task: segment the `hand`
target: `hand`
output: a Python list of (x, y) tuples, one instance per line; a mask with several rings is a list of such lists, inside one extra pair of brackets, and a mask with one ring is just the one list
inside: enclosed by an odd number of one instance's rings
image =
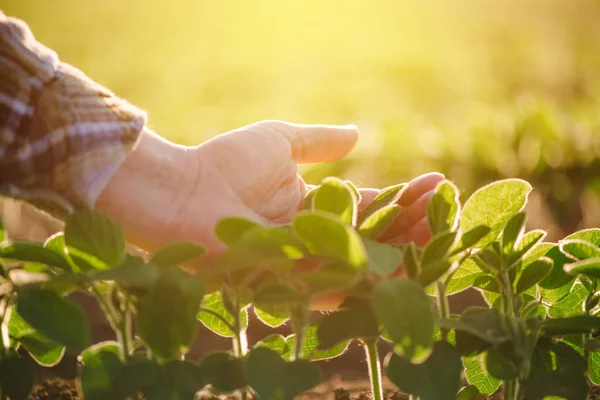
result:
[(136, 150), (131, 153), (100, 196), (96, 207), (118, 221), (124, 229), (128, 241), (149, 251), (175, 240), (192, 240), (204, 244), (210, 253), (220, 252), (225, 246), (214, 235), (213, 231), (217, 222), (225, 217), (244, 217), (265, 225), (288, 222), (302, 204), (306, 189), (305, 183), (297, 174), (297, 163), (333, 161), (344, 156), (353, 148), (358, 136), (357, 128), (353, 126), (302, 125), (276, 121), (262, 121), (218, 136), (196, 147), (177, 146), (164, 140), (149, 130), (145, 131)]

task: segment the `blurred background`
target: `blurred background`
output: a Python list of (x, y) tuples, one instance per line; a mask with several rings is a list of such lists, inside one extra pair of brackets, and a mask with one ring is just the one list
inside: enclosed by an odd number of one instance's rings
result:
[(535, 188), (530, 207), (530, 227), (549, 229), (551, 240), (583, 227), (600, 225), (600, 2), (596, 0), (452, 0), (374, 0), (368, 1), (316, 0), (263, 0), (243, 1), (173, 0), (105, 0), (96, 2), (72, 0), (0, 0), (0, 10), (27, 21), (38, 40), (55, 50), (64, 61), (72, 64), (122, 97), (147, 110), (151, 127), (167, 138), (183, 144), (197, 144), (213, 136), (261, 119), (280, 119), (308, 123), (357, 124), (362, 132), (359, 144), (349, 157), (341, 162), (301, 167), (308, 182), (316, 183), (329, 174), (353, 180), (357, 185), (379, 187), (408, 180), (416, 175), (437, 169), (456, 182), (466, 195), (494, 179), (517, 176), (532, 182)]
[[(39, 41), (54, 49), (64, 61), (72, 64), (116, 93), (148, 111), (150, 126), (162, 135), (181, 144), (197, 144), (213, 136), (262, 119), (280, 119), (305, 123), (356, 124), (362, 129), (359, 143), (350, 156), (339, 162), (301, 167), (304, 178), (311, 183), (318, 183), (323, 177), (333, 175), (348, 179), (361, 186), (380, 187), (406, 181), (419, 174), (437, 169), (458, 184), (465, 198), (475, 189), (496, 179), (516, 176), (530, 181), (535, 189), (529, 201), (529, 227), (549, 230), (549, 240), (556, 240), (575, 230), (600, 225), (600, 0), (373, 0), (369, 1), (315, 0), (173, 0), (169, 1), (147, 0), (0, 0), (0, 10), (27, 21)], [(21, 233), (14, 235), (42, 240), (59, 228), (46, 220), (41, 224), (32, 210), (7, 201), (4, 205), (5, 222)], [(356, 345), (348, 355), (330, 362), (326, 374), (339, 373), (346, 378), (363, 377), (362, 350)], [(197, 352), (229, 347), (229, 340), (203, 335)], [(453, 307), (463, 307), (477, 301), (473, 293), (454, 296)], [(97, 321), (96, 340), (111, 337), (104, 321)], [(250, 340), (265, 336), (265, 328), (251, 322)], [(95, 306), (89, 299), (82, 299), (92, 311)], [(74, 360), (65, 367), (73, 375)]]

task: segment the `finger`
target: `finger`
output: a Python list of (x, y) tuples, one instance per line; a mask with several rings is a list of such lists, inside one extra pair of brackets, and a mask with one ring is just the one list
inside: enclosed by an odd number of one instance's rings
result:
[(429, 202), (435, 193), (436, 191), (432, 190), (424, 194), (411, 204), (406, 207), (401, 209), (393, 224), (384, 232), (380, 238), (382, 240), (386, 240), (393, 237), (405, 234), (416, 224), (421, 220), (427, 216), (427, 210)]
[(403, 244), (413, 242), (419, 247), (424, 247), (431, 239), (431, 232), (429, 227), (429, 223), (427, 218), (423, 218), (414, 225), (413, 227), (403, 234), (396, 236), (386, 240), (386, 243), (393, 244)]
[(297, 124), (278, 121), (274, 124), (280, 124), (278, 131), (283, 134), (290, 144), (292, 149), (292, 159), (298, 163), (323, 162), (338, 160), (348, 154), (354, 146), (358, 138), (358, 128), (353, 125), (340, 126), (326, 125), (313, 125)]
[(380, 190), (378, 189), (366, 188), (360, 188), (362, 189), (358, 189), (361, 199), (357, 207), (358, 208), (358, 212), (362, 212), (375, 198), (380, 192)]
[(410, 181), (408, 187), (404, 191), (398, 201), (398, 205), (405, 206), (409, 205), (418, 199), (424, 194), (436, 188), (436, 187), (441, 181), (445, 179), (444, 175), (436, 172), (432, 172), (420, 176)]

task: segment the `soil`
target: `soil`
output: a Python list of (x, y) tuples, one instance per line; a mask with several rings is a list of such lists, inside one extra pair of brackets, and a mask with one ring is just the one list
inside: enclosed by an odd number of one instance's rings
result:
[[(315, 400), (319, 399), (330, 400), (370, 400), (371, 396), (369, 390), (369, 382), (365, 380), (342, 382), (334, 378), (320, 385), (314, 389), (298, 397), (298, 400)], [(55, 378), (53, 378), (36, 385), (29, 399), (32, 400), (84, 400), (79, 394), (74, 381)], [(408, 396), (390, 387), (390, 383), (384, 381), (384, 398), (387, 400), (407, 400)], [(206, 394), (201, 396), (196, 400), (236, 400), (239, 398), (232, 396), (217, 396)], [(600, 387), (595, 387), (589, 400), (600, 400)], [(501, 399), (501, 394), (499, 393), (491, 397), (481, 396), (480, 400), (492, 400)]]

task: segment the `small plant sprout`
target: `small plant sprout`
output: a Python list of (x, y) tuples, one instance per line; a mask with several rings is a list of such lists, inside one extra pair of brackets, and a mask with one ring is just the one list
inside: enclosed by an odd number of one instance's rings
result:
[[(532, 187), (523, 180), (507, 179), (480, 188), (461, 204), (459, 190), (450, 180), (439, 183), (426, 211), (432, 238), (423, 248), (411, 243), (389, 243), (381, 239), (402, 210), (398, 200), (408, 185), (389, 186), (359, 213), (360, 192), (350, 182), (330, 177), (305, 195), (304, 208), (287, 224), (266, 227), (242, 218), (225, 218), (218, 223), (214, 233), (228, 248), (209, 263), (200, 244), (177, 241), (144, 258), (128, 253), (121, 228), (106, 216), (90, 210), (76, 211), (65, 220), (65, 229), (43, 243), (9, 240), (0, 228), (0, 400), (26, 400), (35, 382), (35, 363), (47, 368), (58, 364), (66, 353), (78, 356), (77, 386), (85, 399), (194, 399), (197, 393), (232, 394), (241, 399), (291, 400), (323, 381), (316, 361), (340, 356), (354, 340), (364, 347), (373, 400), (384, 400), (382, 375), (415, 400), (473, 400), (496, 393), (501, 386), (504, 400), (586, 399), (593, 385), (600, 384), (600, 229), (579, 231), (556, 243), (545, 242), (544, 230), (527, 230), (526, 204)], [(114, 340), (93, 344), (85, 312), (68, 295), (78, 290), (95, 298), (114, 332)], [(214, 333), (231, 339), (231, 350), (210, 352), (199, 359), (190, 358), (189, 348), (198, 339), (198, 321)], [(482, 293), (488, 307), (469, 307), (458, 315), (449, 308), (449, 296), (473, 287)], [(250, 312), (270, 328), (288, 324), (292, 332), (289, 336), (273, 333), (252, 344), (246, 336)], [(334, 294), (345, 298), (335, 311), (314, 314), (311, 307), (323, 297)]]

